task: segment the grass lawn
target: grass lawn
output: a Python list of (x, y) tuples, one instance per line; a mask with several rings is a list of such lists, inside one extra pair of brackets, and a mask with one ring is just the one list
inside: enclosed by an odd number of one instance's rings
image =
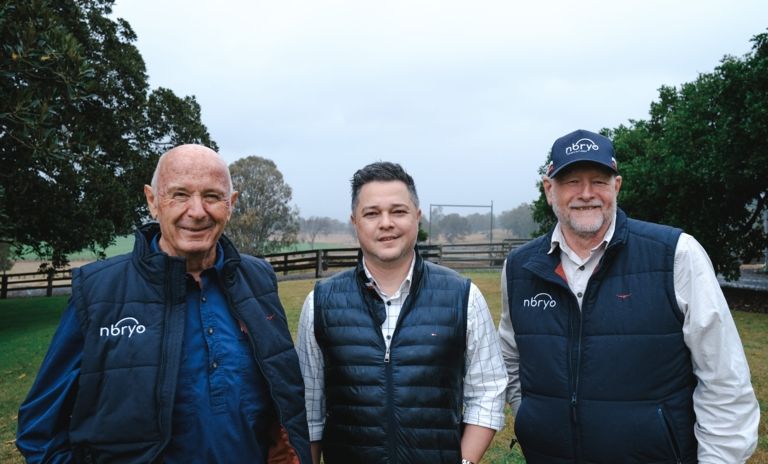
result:
[[(126, 236), (115, 237), (115, 243), (104, 250), (107, 257), (123, 254), (131, 251), (134, 243), (134, 235), (131, 234)], [(71, 261), (93, 260), (97, 259), (97, 255), (93, 252), (87, 249), (68, 255), (68, 259)], [(32, 253), (27, 253), (18, 258), (20, 260), (38, 260), (39, 258)]]
[[(6, 300), (0, 300), (0, 391), (0, 463), (22, 463), (13, 443), (16, 426), (17, 408), (29, 389), (67, 301), (66, 297), (35, 297)], [(768, 314), (750, 313), (735, 310), (734, 316), (749, 360), (753, 382), (761, 407), (760, 439), (758, 449), (750, 460), (749, 464), (768, 464), (768, 360)], [(314, 280), (298, 280), (280, 282), (280, 296), (286, 311), (291, 329), (295, 335), (302, 303), (314, 284)], [(511, 421), (508, 414), (508, 426), (497, 436), (482, 462), (504, 464), (524, 463), (517, 446), (511, 451), (508, 446), (512, 433)], [(499, 319), (500, 299), (499, 272), (495, 271), (469, 273), (485, 295), (497, 324)]]

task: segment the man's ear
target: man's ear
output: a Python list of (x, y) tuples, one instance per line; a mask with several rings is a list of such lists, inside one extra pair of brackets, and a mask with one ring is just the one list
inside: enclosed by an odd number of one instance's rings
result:
[(156, 198), (153, 190), (151, 186), (144, 184), (144, 192), (148, 207), (150, 211), (151, 216), (155, 219), (157, 218), (157, 207)]
[(546, 198), (549, 205), (552, 205), (553, 201), (552, 198), (552, 194), (553, 182), (550, 178), (546, 176), (542, 176), (542, 182)]

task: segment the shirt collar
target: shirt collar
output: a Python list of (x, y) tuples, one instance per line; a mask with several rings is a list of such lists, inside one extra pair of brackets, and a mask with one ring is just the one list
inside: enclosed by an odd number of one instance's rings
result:
[[(553, 253), (558, 247), (562, 249), (568, 248), (567, 243), (564, 238), (559, 220), (552, 233), (551, 244), (548, 254)], [(591, 250), (593, 252), (607, 245), (612, 239), (615, 232), (616, 220), (616, 214), (614, 214), (610, 225), (604, 236), (602, 241)]]
[(410, 264), (409, 270), (404, 280), (401, 284), (398, 291), (393, 295), (387, 295), (382, 292), (366, 265), (364, 256), (362, 259), (363, 268), (368, 281), (375, 290), (383, 297), (394, 297), (399, 294), (409, 291), (412, 281), (416, 257), (415, 252)]

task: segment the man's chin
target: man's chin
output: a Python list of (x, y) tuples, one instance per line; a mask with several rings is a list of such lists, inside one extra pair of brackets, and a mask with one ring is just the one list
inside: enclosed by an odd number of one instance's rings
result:
[(190, 240), (182, 244), (181, 251), (188, 255), (197, 255), (206, 253), (213, 249), (216, 243), (208, 240), (202, 240), (198, 241)]

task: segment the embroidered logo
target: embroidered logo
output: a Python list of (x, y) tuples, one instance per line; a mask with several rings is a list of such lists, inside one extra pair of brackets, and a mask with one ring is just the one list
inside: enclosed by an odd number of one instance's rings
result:
[(546, 310), (554, 309), (557, 305), (557, 303), (552, 296), (547, 293), (540, 293), (532, 297), (523, 300), (523, 308), (532, 308)]
[(616, 295), (619, 300), (624, 301), (631, 297), (631, 293), (627, 293), (625, 294), (618, 294)]
[(576, 153), (586, 153), (591, 151), (595, 151), (599, 150), (599, 146), (595, 142), (590, 139), (586, 138), (582, 138), (569, 146), (564, 150), (567, 157)]
[(146, 331), (146, 327), (140, 323), (135, 317), (126, 317), (113, 324), (108, 327), (100, 327), (99, 332), (99, 337), (117, 337), (127, 335), (130, 339), (133, 334), (141, 334)]

